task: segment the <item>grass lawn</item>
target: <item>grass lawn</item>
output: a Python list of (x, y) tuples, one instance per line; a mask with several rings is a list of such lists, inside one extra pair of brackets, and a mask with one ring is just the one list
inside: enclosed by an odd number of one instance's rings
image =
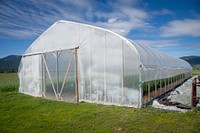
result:
[(18, 78), (16, 73), (0, 73), (0, 92), (9, 92), (16, 91), (16, 92), (18, 91), (19, 83)]
[(195, 65), (197, 66), (193, 66), (192, 73), (193, 77), (195, 75), (200, 75), (200, 65)]
[[(54, 101), (25, 95), (17, 92), (15, 87), (18, 86), (16, 74), (0, 74), (0, 132), (33, 132), (37, 133), (42, 132), (73, 132), (77, 133), (84, 132), (88, 133), (89, 132), (137, 132), (135, 133), (142, 132), (186, 132), (184, 133), (192, 132), (200, 132), (200, 110), (197, 109), (186, 113), (182, 113), (166, 111), (152, 108), (152, 107), (143, 108), (139, 109), (133, 108), (110, 106), (86, 103), (80, 103), (76, 104), (63, 102)], [(6, 86), (10, 86), (6, 89), (2, 89)]]
[(193, 77), (195, 75), (200, 75), (200, 70), (194, 69), (192, 72)]

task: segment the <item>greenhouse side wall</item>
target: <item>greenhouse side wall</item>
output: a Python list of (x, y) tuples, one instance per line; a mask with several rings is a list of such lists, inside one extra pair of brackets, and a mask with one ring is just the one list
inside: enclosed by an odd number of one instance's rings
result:
[(178, 85), (180, 84), (190, 77), (191, 77), (191, 66), (186, 62), (180, 59), (175, 58), (164, 53), (160, 52), (148, 47), (149, 46), (140, 45), (132, 41), (131, 41), (134, 46), (137, 50), (140, 56), (140, 63), (141, 61), (140, 70), (140, 84), (142, 99), (142, 104), (145, 104), (154, 99), (160, 96), (166, 92), (174, 88)]
[[(180, 68), (168, 69), (165, 68), (161, 69), (142, 69), (141, 71), (142, 77), (142, 81), (143, 97), (142, 102), (143, 104), (147, 103), (151, 100), (169, 91), (182, 83), (186, 80), (191, 77), (191, 69), (189, 68)], [(147, 78), (148, 76), (152, 76), (152, 78)]]

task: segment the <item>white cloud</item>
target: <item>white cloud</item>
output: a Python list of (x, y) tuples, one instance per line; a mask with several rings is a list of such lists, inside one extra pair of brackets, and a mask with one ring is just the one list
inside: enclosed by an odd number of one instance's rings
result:
[(0, 23), (1, 30), (0, 33), (0, 37), (3, 37), (26, 38), (38, 36), (47, 28), (52, 24), (57, 21), (61, 19), (80, 21), (80, 22), (84, 20), (83, 11), (81, 10), (88, 10), (88, 9), (91, 5), (88, 0), (80, 1), (76, 0), (70, 1), (61, 0), (53, 1), (34, 1), (36, 0), (23, 1), (17, 2), (19, 1), (2, 1), (0, 13), (1, 22)]
[(109, 18), (108, 21), (108, 23), (114, 23), (118, 21), (121, 21), (117, 18)]
[(150, 47), (157, 48), (170, 47), (179, 45), (178, 42), (179, 41), (173, 40), (133, 40), (136, 42), (140, 44), (146, 45)]
[(172, 15), (176, 14), (172, 11), (168, 9), (164, 8), (158, 11), (152, 11), (151, 14), (154, 15)]
[(183, 20), (177, 20), (169, 22), (167, 25), (160, 28), (161, 34), (161, 36), (166, 37), (171, 37), (184, 36), (188, 36), (199, 37), (200, 35), (200, 19), (187, 19)]
[[(1, 20), (0, 24), (1, 28), (0, 37), (4, 36), (19, 37), (20, 35), (24, 38), (29, 37), (38, 36), (47, 28), (52, 24), (58, 20), (62, 19), (85, 23), (94, 25), (108, 29), (122, 35), (126, 35), (132, 30), (149, 31), (154, 32), (152, 26), (148, 21), (152, 17), (150, 12), (147, 12), (143, 9), (136, 8), (134, 5), (138, 4), (138, 0), (129, 0), (125, 1), (121, 0), (111, 1), (107, 1), (107, 4), (103, 3), (104, 8), (109, 8), (109, 10), (99, 8), (101, 5), (99, 1), (83, 0), (72, 0), (42, 1), (38, 1), (32, 0), (19, 2), (14, 0), (12, 1), (6, 1), (1, 5), (0, 16)], [(177, 36), (182, 35), (186, 35), (199, 36), (200, 32), (199, 26), (197, 24), (200, 20), (185, 20), (183, 21), (173, 21), (169, 23), (165, 26), (161, 27), (161, 35), (165, 37)], [(156, 13), (169, 14), (173, 14), (173, 12), (167, 9), (163, 9)], [(21, 6), (23, 5), (30, 5), (28, 6)], [(14, 34), (16, 33), (22, 33), (20, 34)], [(31, 32), (28, 34), (29, 30)]]
[(162, 9), (161, 12), (163, 14), (174, 15), (174, 12), (170, 10), (166, 9)]
[[(72, 21), (81, 22), (98, 26), (111, 30), (122, 35), (128, 34), (132, 29), (136, 29), (141, 28), (142, 30), (150, 28), (150, 24), (145, 21), (149, 18), (148, 13), (131, 5), (134, 5), (138, 3), (138, 0), (128, 0), (125, 2), (122, 0), (118, 0), (114, 2), (112, 1), (107, 1), (107, 4), (103, 3), (104, 8), (109, 8), (109, 11), (99, 8), (102, 3), (99, 1), (83, 0), (85, 1), (79, 0), (68, 0), (46, 1), (39, 1), (32, 0), (28, 1), (24, 1), (20, 2), (16, 1), (6, 1), (1, 5), (0, 16), (2, 20), (0, 24), (3, 29), (0, 36), (6, 36), (17, 37), (21, 36), (14, 33), (23, 33), (20, 35), (24, 38), (33, 36), (38, 35), (52, 24), (57, 21), (61, 19), (70, 20)], [(12, 34), (10, 31), (16, 31)], [(30, 34), (26, 33), (30, 30)], [(23, 5), (30, 5), (28, 6), (21, 6)]]
[(197, 50), (197, 48), (200, 52), (200, 43), (194, 43), (188, 46), (191, 48)]
[(93, 24), (113, 31), (119, 34), (123, 35), (127, 35), (131, 30), (136, 29), (145, 30), (149, 28), (151, 28), (150, 24), (146, 22), (149, 18), (148, 13), (144, 11), (133, 7), (125, 6), (121, 5), (113, 9), (113, 11), (109, 13), (103, 12), (95, 12), (95, 14), (93, 14), (99, 18), (100, 19), (104, 19), (108, 21), (101, 22), (103, 21), (98, 21), (94, 23)]

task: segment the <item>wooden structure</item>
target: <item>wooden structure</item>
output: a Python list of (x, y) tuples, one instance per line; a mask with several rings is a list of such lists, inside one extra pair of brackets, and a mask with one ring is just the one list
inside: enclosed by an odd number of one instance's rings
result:
[(200, 97), (197, 97), (197, 87), (199, 86), (200, 88), (200, 74), (196, 79), (195, 77), (192, 83), (192, 90), (191, 103), (193, 107), (197, 105), (197, 102), (200, 98)]

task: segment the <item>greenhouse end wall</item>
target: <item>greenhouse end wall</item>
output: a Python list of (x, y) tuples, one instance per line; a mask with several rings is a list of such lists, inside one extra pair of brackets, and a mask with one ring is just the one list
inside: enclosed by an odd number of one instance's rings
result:
[[(159, 87), (163, 89), (163, 80), (165, 88), (170, 85), (170, 89), (179, 83), (183, 82), (187, 78), (191, 76), (191, 68), (187, 63), (167, 56), (151, 49), (144, 47), (110, 31), (100, 28), (83, 24), (65, 21), (59, 21), (54, 24), (37, 39), (33, 43), (26, 51), (22, 58), (19, 69), (20, 86), (19, 91), (26, 94), (57, 100), (72, 102), (76, 102), (83, 101), (113, 105), (136, 107), (140, 107), (147, 102), (159, 95), (164, 93), (167, 89), (158, 93)], [(176, 64), (172, 64), (175, 60)]]

